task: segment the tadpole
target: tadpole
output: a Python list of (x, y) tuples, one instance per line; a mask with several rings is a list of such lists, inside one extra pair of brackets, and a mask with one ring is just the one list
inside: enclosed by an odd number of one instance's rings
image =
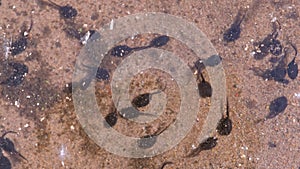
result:
[[(247, 14), (243, 14), (242, 15), (241, 10), (239, 10), (237, 15), (234, 21), (231, 25), (229, 29), (227, 29), (223, 35), (223, 39), (227, 42), (232, 42), (236, 40), (240, 37), (241, 30), (240, 25), (244, 19), (246, 15)], [(240, 16), (243, 15), (242, 17)]]
[(200, 143), (198, 147), (196, 149), (192, 150), (192, 152), (188, 155), (185, 157), (194, 157), (198, 155), (201, 151), (205, 150), (209, 150), (213, 148), (217, 145), (217, 140), (219, 140), (215, 137), (211, 137), (207, 138), (204, 142)]
[(297, 51), (296, 47), (292, 44), (291, 45), (295, 51), (295, 55), (292, 60), (288, 65), (287, 70), (288, 76), (293, 80), (297, 78), (298, 74), (298, 65), (295, 61), (297, 55)]
[(62, 17), (67, 19), (74, 18), (76, 16), (77, 16), (78, 13), (76, 9), (69, 5), (61, 6), (57, 4), (50, 0), (47, 1), (53, 6), (58, 9), (61, 16)]
[(134, 106), (132, 107), (138, 108), (147, 106), (150, 102), (153, 95), (160, 93), (164, 90), (164, 88), (161, 92), (161, 90), (151, 93), (147, 93), (141, 94), (137, 96), (134, 98), (133, 99), (131, 103)]
[(220, 135), (229, 135), (231, 133), (232, 129), (232, 122), (230, 118), (229, 117), (229, 106), (228, 99), (227, 97), (226, 113), (226, 117), (223, 116), (221, 120), (219, 122), (217, 128), (217, 130)]
[(284, 96), (282, 96), (277, 98), (272, 101), (271, 102), (269, 106), (269, 113), (266, 117), (266, 119), (270, 119), (275, 117), (281, 113), (283, 113), (286, 108), (288, 104), (288, 101), (286, 97)]
[(10, 52), (12, 55), (13, 56), (17, 55), (23, 52), (27, 48), (28, 42), (28, 37), (33, 25), (33, 22), (32, 19), (29, 27), (28, 30), (24, 30), (21, 32), (21, 36), (15, 41), (11, 43), (10, 50)]

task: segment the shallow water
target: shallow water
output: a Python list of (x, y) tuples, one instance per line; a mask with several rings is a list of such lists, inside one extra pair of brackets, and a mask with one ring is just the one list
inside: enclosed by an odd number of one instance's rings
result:
[[(58, 10), (37, 0), (31, 2), (2, 0), (0, 8), (0, 82), (4, 81), (15, 72), (7, 63), (16, 62), (25, 64), (29, 70), (21, 84), (14, 86), (4, 84), (0, 85), (0, 130), (5, 131), (15, 131), (19, 134), (9, 134), (5, 136), (14, 142), (15, 147), (28, 161), (3, 151), (4, 156), (8, 158), (13, 168), (96, 168), (159, 168), (165, 161), (172, 161), (164, 168), (298, 168), (300, 164), (300, 132), (299, 128), (300, 86), (299, 76), (294, 80), (285, 75), (289, 83), (280, 83), (271, 79), (266, 80), (256, 75), (253, 69), (267, 70), (276, 67), (276, 63), (268, 62), (273, 54), (268, 54), (263, 60), (257, 60), (253, 58), (254, 44), (262, 40), (273, 31), (272, 22), (276, 20), (282, 25), (277, 38), (286, 48), (286, 65), (294, 58), (294, 51), (287, 43), (292, 43), (299, 48), (300, 42), (299, 1), (276, 1), (264, 2), (247, 0), (239, 1), (188, 1), (184, 0), (172, 1), (151, 1), (145, 0), (122, 3), (118, 1), (54, 1), (60, 5), (68, 4), (77, 9), (78, 15), (72, 19), (62, 19)], [(199, 59), (189, 46), (174, 37), (163, 46), (154, 49), (167, 51), (164, 56), (172, 56), (167, 52), (177, 55), (182, 64), (175, 66), (169, 65), (172, 75), (161, 70), (153, 69), (142, 70), (147, 64), (136, 66), (139, 71), (129, 80), (112, 74), (126, 68), (126, 59), (144, 56), (146, 51), (131, 52), (128, 57), (121, 58), (105, 55), (100, 66), (110, 72), (109, 81), (105, 78), (97, 81), (91, 76), (98, 66), (97, 62), (82, 59), (82, 65), (89, 64), (86, 66), (75, 66), (83, 52), (89, 52), (79, 40), (89, 30), (99, 30), (103, 27), (112, 31), (119, 30), (117, 18), (145, 12), (160, 12), (178, 16), (193, 24), (205, 34), (221, 58), (221, 63), (225, 73), (226, 83), (222, 86), (229, 100), (230, 109), (229, 113), (234, 127), (229, 135), (221, 136), (214, 130), (209, 131), (208, 137), (217, 137), (218, 141), (216, 146), (209, 150), (202, 151), (194, 158), (185, 158), (199, 144), (200, 136), (204, 130), (209, 111), (214, 104), (214, 98), (219, 91), (213, 86), (213, 98), (202, 98), (198, 96), (197, 87), (189, 88), (186, 92), (196, 91), (189, 98), (199, 103), (199, 109), (191, 109), (183, 115), (179, 113), (185, 100), (180, 84), (187, 81), (186, 86), (194, 84), (202, 80), (197, 78), (195, 69), (186, 73), (185, 68), (190, 67)], [(164, 129), (172, 126), (178, 117), (193, 119), (184, 123), (194, 123), (188, 133), (174, 132), (174, 138), (184, 137), (181, 141), (168, 151), (150, 158), (128, 158), (110, 153), (96, 140), (90, 139), (97, 137), (97, 133), (86, 132), (87, 126), (82, 124), (83, 120), (74, 107), (74, 99), (70, 91), (71, 78), (74, 91), (84, 91), (86, 83), (95, 86), (95, 99), (103, 117), (113, 111), (115, 107), (122, 106), (123, 100), (116, 100), (123, 93), (112, 93), (123, 91), (112, 83), (119, 80), (120, 84), (129, 81), (129, 100), (143, 93), (163, 90), (162, 98), (154, 96), (148, 105), (138, 109), (147, 113), (155, 110), (154, 114), (139, 115), (138, 119), (147, 123), (141, 123), (119, 116), (114, 129), (127, 136), (140, 137), (153, 134), (162, 135), (162, 139), (157, 139), (156, 148), (171, 140), (164, 140)], [(224, 42), (223, 33), (231, 26), (240, 8), (247, 12), (241, 24), (241, 33), (239, 38), (233, 42)], [(142, 33), (112, 45), (127, 45), (131, 47), (146, 46), (158, 35), (154, 33)], [(32, 19), (33, 24), (28, 36), (27, 49), (14, 57), (9, 52), (9, 44), (22, 36), (29, 27)], [(271, 101), (284, 95), (288, 100), (285, 111), (268, 120), (263, 119), (269, 114)], [(212, 78), (214, 65), (204, 70), (204, 79), (212, 84)], [(97, 113), (87, 117), (93, 123), (103, 125), (103, 121), (96, 121)], [(121, 145), (128, 143), (124, 140), (112, 140), (107, 140), (107, 144), (116, 142)], [(186, 40), (198, 39), (195, 34), (190, 33)], [(85, 72), (73, 78), (76, 68), (82, 68), (79, 72)], [(138, 25), (126, 25), (126, 29), (137, 29)], [(140, 150), (136, 153), (155, 152), (150, 149)], [(175, 74), (186, 80), (176, 82)], [(187, 33), (178, 31), (177, 37), (182, 37)], [(193, 111), (197, 112), (195, 117), (186, 117)], [(174, 31), (176, 22), (168, 27)], [(220, 119), (222, 114), (217, 112), (216, 119)], [(220, 109), (225, 110), (226, 102), (224, 102)], [(294, 61), (299, 64), (299, 55)], [(117, 144), (112, 150), (119, 150)], [(96, 39), (100, 39), (105, 35), (101, 34)], [(205, 46), (204, 42), (196, 45)], [(87, 86), (86, 91), (93, 91)], [(122, 36), (127, 33), (119, 31)], [(155, 111), (163, 108), (162, 112)], [(193, 29), (186, 25), (186, 29)], [(182, 72), (186, 76), (179, 76)]]

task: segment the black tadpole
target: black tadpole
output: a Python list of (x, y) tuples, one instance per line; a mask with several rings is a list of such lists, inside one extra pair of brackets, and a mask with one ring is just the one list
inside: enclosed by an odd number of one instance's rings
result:
[(224, 41), (228, 42), (232, 42), (236, 40), (240, 37), (241, 30), (240, 25), (244, 19), (246, 14), (243, 14), (242, 19), (241, 17), (242, 13), (241, 15), (241, 10), (239, 10), (237, 15), (234, 21), (230, 27), (231, 28), (227, 29), (223, 35), (223, 37)]
[(270, 119), (275, 117), (281, 113), (283, 113), (286, 108), (288, 104), (288, 101), (286, 97), (284, 96), (282, 96), (277, 98), (272, 101), (271, 102), (269, 106), (269, 113), (266, 117), (266, 119)]
[(287, 73), (288, 71), (288, 76), (293, 80), (297, 78), (298, 74), (298, 65), (295, 61), (295, 57), (296, 58), (295, 56), (292, 61), (288, 64)]
[[(132, 103), (133, 107), (138, 108), (147, 106), (150, 102), (153, 95), (156, 94), (161, 93), (160, 89), (159, 91), (158, 91), (151, 93), (147, 93), (141, 94), (137, 96), (134, 98), (133, 99), (131, 103)], [(164, 90), (163, 88), (162, 92)]]
[(295, 55), (292, 60), (288, 65), (287, 70), (288, 76), (293, 80), (297, 78), (298, 74), (298, 65), (295, 61), (297, 54), (297, 49), (292, 43), (291, 45), (295, 51)]
[(22, 31), (21, 36), (16, 41), (12, 42), (10, 48), (10, 52), (12, 56), (15, 56), (21, 53), (26, 50), (28, 43), (28, 37), (33, 25), (33, 22), (32, 19), (29, 27), (28, 30)]
[(219, 140), (215, 137), (211, 137), (207, 138), (204, 142), (200, 143), (198, 147), (196, 149), (192, 150), (192, 152), (188, 155), (185, 157), (194, 157), (198, 155), (201, 151), (205, 150), (209, 150), (213, 148), (217, 145), (217, 140)]
[(223, 116), (221, 120), (219, 122), (217, 128), (217, 132), (221, 135), (229, 135), (231, 133), (232, 129), (232, 122), (230, 118), (229, 117), (229, 107), (228, 98), (227, 100), (226, 113), (226, 117)]
[(59, 10), (59, 12), (61, 16), (62, 17), (67, 19), (74, 18), (76, 16), (77, 16), (78, 13), (76, 9), (69, 5), (61, 6), (57, 4), (50, 0), (48, 0), (49, 3)]

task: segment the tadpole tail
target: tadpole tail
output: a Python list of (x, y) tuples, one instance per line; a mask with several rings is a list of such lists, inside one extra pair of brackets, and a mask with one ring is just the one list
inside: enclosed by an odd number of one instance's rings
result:
[(31, 18), (29, 29), (27, 31), (28, 34), (32, 29), (33, 25), (33, 19)]
[(291, 42), (287, 44), (291, 45), (295, 52), (294, 59), (298, 54), (298, 52), (296, 46), (292, 43)]
[(26, 161), (28, 161), (21, 153), (17, 152), (16, 152), (20, 157)]
[[(243, 13), (241, 12), (244, 10), (240, 9), (238, 12), (238, 14), (236, 18), (236, 22), (238, 26), (240, 25), (245, 18), (246, 16), (247, 11)], [(242, 15), (242, 18), (239, 17)]]
[(202, 73), (200, 71), (200, 77), (201, 75), (202, 82), (206, 82), (204, 77)]
[(240, 26), (240, 25), (245, 18), (247, 13), (247, 10), (239, 9), (237, 14), (234, 20), (233, 25), (235, 25)]
[(228, 97), (226, 97), (226, 105), (227, 103), (226, 108), (226, 116), (229, 117), (229, 104)]
[(270, 35), (272, 35), (274, 39), (276, 39), (278, 35), (278, 30), (281, 30), (281, 26), (278, 20), (277, 19), (274, 23), (273, 21), (273, 25), (272, 28), (273, 26), (272, 30), (273, 28), (273, 33)]
[(48, 2), (43, 1), (46, 3), (53, 6), (58, 9), (62, 7), (50, 0), (48, 0)]
[(184, 157), (188, 158), (191, 158), (196, 156), (203, 150), (201, 146), (198, 146), (197, 148), (193, 150), (186, 156)]
[(10, 133), (17, 134), (17, 132), (13, 131), (7, 131), (3, 133), (1, 137), (3, 138), (4, 137), (8, 134)]
[(145, 46), (135, 47), (131, 49), (134, 51), (138, 51), (150, 48), (152, 47), (149, 45)]
[(150, 97), (155, 94), (159, 94), (160, 93), (166, 89), (167, 85), (166, 84), (162, 90), (159, 90), (152, 93), (150, 93)]
[(167, 161), (166, 162), (165, 161), (159, 169), (163, 169), (166, 165), (171, 164), (173, 164), (173, 162)]

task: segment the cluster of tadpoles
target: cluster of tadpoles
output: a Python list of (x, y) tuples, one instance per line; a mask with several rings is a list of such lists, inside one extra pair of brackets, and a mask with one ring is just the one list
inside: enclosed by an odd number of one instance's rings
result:
[[(119, 114), (120, 114), (122, 118), (124, 118), (129, 119), (134, 118), (140, 115), (148, 115), (145, 113), (140, 112), (136, 109), (141, 108), (147, 106), (150, 102), (153, 95), (159, 93), (160, 91), (156, 92), (151, 92), (143, 93), (133, 98), (131, 102), (132, 106), (132, 107), (125, 108), (121, 110)], [(154, 47), (160, 47), (166, 45), (170, 39), (168, 36), (164, 35), (156, 37), (152, 40), (151, 41), (149, 45), (145, 46), (131, 48), (131, 47), (124, 45), (117, 46), (111, 49), (111, 50), (110, 54), (115, 57), (123, 57), (127, 56), (132, 53), (132, 52), (149, 48)], [(113, 110), (107, 115), (105, 117), (106, 122), (108, 123), (110, 127), (114, 126), (117, 123), (118, 115), (117, 111), (114, 107)]]
[[(4, 65), (5, 71), (5, 76), (7, 76), (7, 80), (6, 78), (5, 80), (0, 82), (1, 85), (6, 85), (11, 87), (15, 87), (19, 85), (24, 81), (25, 77), (28, 72), (28, 67), (24, 63), (7, 60), (4, 61), (5, 67)], [(33, 22), (32, 20), (29, 28), (30, 29), (21, 31), (21, 33), (20, 37), (16, 40), (10, 43), (8, 47), (5, 49), (9, 51), (4, 51), (8, 54), (11, 54), (14, 58), (17, 54), (18, 55), (24, 51), (27, 47), (29, 34), (32, 28)]]
[[(216, 130), (220, 136), (226, 136), (230, 134), (232, 130), (232, 121), (229, 116), (229, 108), (228, 97), (227, 100), (226, 111), (225, 115), (223, 115), (221, 119), (218, 123)], [(213, 148), (217, 145), (217, 141), (218, 141), (217, 137), (208, 137), (208, 138), (197, 146), (198, 147), (194, 149), (185, 157), (193, 157), (197, 156), (200, 152), (205, 150), (209, 150)]]
[[(27, 73), (28, 75), (28, 66), (23, 63), (19, 62), (11, 61), (8, 59), (8, 55), (15, 57), (23, 52), (27, 49), (28, 45), (29, 36), (33, 26), (33, 21), (31, 20), (29, 28), (21, 31), (21, 33), (18, 38), (14, 41), (10, 41), (5, 48), (5, 59), (4, 63), (5, 73), (6, 79), (0, 82), (0, 85), (5, 85), (9, 87), (15, 87), (21, 85), (24, 80)], [(25, 157), (16, 150), (13, 141), (6, 137), (5, 136), (10, 133), (17, 133), (13, 131), (4, 132), (0, 138), (0, 169), (11, 169), (12, 165), (8, 158), (3, 155), (2, 150), (9, 154), (18, 156), (27, 161)], [(49, 0), (48, 0), (49, 4), (53, 6), (59, 10), (60, 16), (67, 19), (74, 18), (77, 14), (77, 10), (72, 7), (68, 5), (64, 6), (60, 6)], [(40, 1), (43, 2), (45, 1)]]
[[(272, 33), (268, 34), (263, 40), (254, 44), (255, 50), (253, 51), (254, 55), (254, 59), (261, 60), (266, 57), (269, 53), (274, 56), (269, 61), (274, 64), (272, 69), (268, 69), (264, 71), (259, 68), (252, 68), (252, 69), (256, 75), (261, 76), (265, 80), (274, 80), (281, 83), (287, 84), (289, 80), (285, 79), (286, 75), (293, 80), (297, 78), (298, 74), (298, 65), (296, 62), (297, 50), (296, 46), (291, 43), (287, 43), (295, 50), (295, 54), (292, 60), (288, 64), (286, 63), (287, 57), (287, 47), (283, 47), (280, 41), (277, 39), (279, 34), (278, 30), (282, 29), (281, 28), (279, 22), (275, 21), (273, 24), (273, 29)], [(230, 28), (225, 31), (223, 35), (224, 42), (232, 42), (236, 40), (240, 37), (241, 31), (240, 26), (246, 15), (246, 13), (243, 15), (240, 9), (233, 23)]]
[[(298, 65), (295, 60), (297, 55), (297, 49), (295, 45), (291, 43), (287, 43), (294, 49), (295, 53), (293, 59), (287, 64), (286, 62), (288, 58), (287, 55), (288, 47), (283, 48), (281, 42), (277, 39), (278, 35), (278, 30), (280, 30), (280, 25), (278, 21), (274, 22), (273, 23), (273, 32), (266, 37), (261, 41), (255, 44), (254, 57), (257, 60), (261, 60), (264, 58), (270, 53), (273, 55), (269, 60), (273, 65), (273, 68), (271, 69), (262, 70), (258, 68), (254, 68), (252, 69), (255, 73), (256, 75), (260, 76), (265, 80), (273, 80), (282, 83), (287, 84), (289, 81), (285, 78), (287, 74), (289, 78), (293, 80), (297, 78), (298, 74)], [(276, 23), (277, 23), (278, 26), (276, 26)]]

